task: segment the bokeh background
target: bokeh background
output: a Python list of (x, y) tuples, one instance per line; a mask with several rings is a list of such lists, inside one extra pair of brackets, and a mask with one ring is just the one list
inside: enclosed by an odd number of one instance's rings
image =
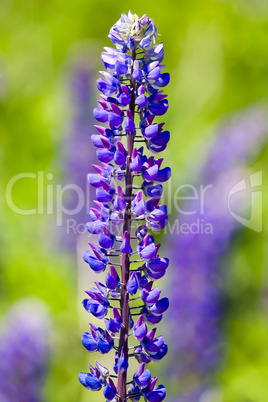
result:
[[(167, 387), (169, 402), (264, 402), (268, 400), (268, 231), (267, 190), (268, 150), (267, 145), (268, 123), (268, 4), (266, 0), (182, 0), (119, 2), (88, 0), (1, 0), (0, 15), (0, 167), (1, 171), (0, 232), (0, 313), (1, 317), (0, 370), (0, 402), (79, 402), (104, 400), (101, 393), (91, 394), (79, 384), (76, 376), (98, 357), (90, 355), (80, 344), (81, 333), (87, 329), (89, 317), (82, 309), (83, 290), (90, 288), (94, 278), (81, 260), (81, 253), (86, 244), (83, 225), (70, 229), (68, 219), (74, 218), (77, 223), (87, 222), (88, 205), (69, 216), (66, 212), (77, 205), (76, 193), (67, 186), (74, 183), (87, 193), (86, 176), (95, 157), (90, 138), (94, 123), (91, 110), (97, 103), (95, 81), (102, 66), (99, 57), (103, 47), (110, 45), (107, 35), (111, 25), (117, 21), (121, 13), (131, 9), (140, 16), (145, 13), (154, 20), (165, 46), (165, 63), (172, 80), (166, 90), (171, 107), (165, 117), (166, 127), (171, 131), (171, 140), (163, 155), (173, 171), (171, 183), (166, 190), (172, 226), (160, 237), (171, 263), (162, 287), (171, 300), (171, 306), (160, 329), (168, 339), (170, 353), (153, 371)], [(244, 179), (250, 191), (242, 191), (233, 199), (232, 210), (249, 220), (252, 197), (249, 178), (257, 172), (262, 172), (262, 185), (257, 188), (263, 195), (255, 199), (252, 226), (247, 227), (236, 220), (227, 209), (227, 194), (233, 185)], [(178, 189), (186, 184), (196, 187), (213, 185), (205, 198), (204, 211), (198, 210), (200, 198), (178, 201)], [(213, 233), (184, 234), (179, 232), (176, 222), (196, 223), (198, 219), (213, 226)], [(193, 197), (193, 193), (188, 186), (179, 190), (184, 196)], [(177, 202), (184, 211), (198, 211), (191, 215), (179, 214)], [(61, 215), (61, 197), (65, 210)]]

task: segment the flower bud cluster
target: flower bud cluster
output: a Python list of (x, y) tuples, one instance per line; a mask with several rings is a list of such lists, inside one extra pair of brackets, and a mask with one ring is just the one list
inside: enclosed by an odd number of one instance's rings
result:
[[(169, 305), (168, 297), (161, 297), (161, 290), (155, 286), (155, 281), (163, 277), (169, 264), (168, 258), (161, 258), (158, 253), (161, 244), (156, 244), (151, 232), (156, 232), (165, 227), (168, 221), (167, 207), (160, 203), (163, 188), (162, 184), (170, 178), (172, 170), (168, 167), (162, 167), (163, 159), (155, 156), (166, 148), (171, 134), (163, 129), (164, 123), (154, 122), (155, 117), (164, 115), (168, 108), (168, 102), (162, 90), (169, 82), (169, 73), (161, 73), (165, 66), (161, 64), (164, 53), (163, 44), (154, 44), (157, 34), (154, 22), (145, 15), (141, 19), (130, 12), (122, 15), (119, 21), (111, 28), (109, 37), (117, 48), (106, 48), (100, 57), (107, 71), (100, 71), (102, 78), (97, 80), (97, 86), (101, 93), (98, 107), (93, 112), (95, 118), (101, 125), (95, 125), (98, 134), (92, 134), (92, 141), (101, 165), (93, 165), (95, 172), (88, 175), (89, 182), (96, 190), (95, 206), (90, 209), (90, 220), (87, 224), (88, 232), (98, 236), (98, 245), (89, 242), (91, 250), (84, 251), (83, 258), (96, 273), (106, 272), (105, 284), (95, 281), (96, 286), (87, 291), (88, 298), (83, 300), (83, 307), (96, 318), (104, 319), (105, 330), (90, 323), (90, 331), (83, 334), (82, 343), (89, 352), (99, 351), (103, 355), (114, 349), (115, 353), (114, 374), (97, 362), (95, 368), (90, 366), (90, 373), (80, 373), (79, 380), (85, 387), (94, 391), (102, 389), (106, 400), (122, 402), (128, 399), (134, 402), (140, 400), (141, 396), (147, 401), (161, 402), (165, 398), (166, 392), (164, 385), (156, 385), (157, 378), (151, 378), (150, 370), (145, 367), (152, 361), (160, 361), (168, 351), (163, 336), (157, 336), (155, 327), (149, 331), (148, 326), (154, 326), (160, 322)], [(126, 380), (130, 357), (135, 357), (140, 366), (130, 382)], [(143, 183), (138, 187), (134, 184), (135, 179)], [(135, 340), (134, 345), (130, 347), (131, 338)], [(141, 225), (134, 228), (135, 224), (141, 221)], [(120, 263), (115, 263), (116, 258), (120, 258)], [(135, 117), (139, 119), (139, 124), (135, 123)], [(112, 378), (118, 379), (116, 386)], [(148, 151), (154, 154), (147, 156)], [(144, 146), (138, 147), (142, 141)]]

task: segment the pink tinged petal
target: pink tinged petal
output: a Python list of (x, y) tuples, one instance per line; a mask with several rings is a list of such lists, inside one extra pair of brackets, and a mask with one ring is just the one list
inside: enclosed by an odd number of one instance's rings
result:
[(124, 115), (123, 111), (116, 105), (113, 103), (112, 102), (111, 106), (113, 110), (114, 113), (121, 117), (125, 116)]
[(102, 175), (103, 177), (104, 173), (103, 167), (102, 169), (99, 165), (93, 164), (92, 163), (92, 167), (94, 167), (97, 172), (101, 175)]
[(145, 367), (145, 363), (143, 363), (138, 369), (136, 373), (135, 373), (133, 377), (136, 381), (136, 377), (137, 378), (142, 375), (142, 374), (144, 371)]
[(124, 198), (125, 196), (121, 187), (121, 186), (118, 185), (116, 188), (117, 195), (121, 198)]
[(110, 103), (106, 101), (102, 100), (98, 100), (98, 103), (102, 106), (104, 110), (109, 111), (110, 107)]
[(130, 93), (130, 88), (129, 90), (128, 86), (124, 85), (121, 85), (121, 88), (124, 94), (129, 95)]
[(146, 337), (146, 341), (147, 343), (151, 342), (154, 338), (157, 328), (153, 328), (155, 329), (150, 330), (147, 335)]
[(101, 135), (108, 137), (111, 137), (113, 135), (113, 131), (105, 127), (97, 125), (94, 125), (95, 128), (99, 131)]

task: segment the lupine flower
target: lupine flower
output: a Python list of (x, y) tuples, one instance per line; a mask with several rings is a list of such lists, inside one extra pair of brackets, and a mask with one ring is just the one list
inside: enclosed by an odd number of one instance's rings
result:
[(9, 402), (13, 401), (28, 402), (38, 402), (42, 400), (42, 391), (43, 385), (48, 369), (48, 361), (51, 350), (50, 340), (52, 328), (50, 315), (46, 306), (39, 299), (23, 299), (15, 303), (6, 314), (1, 325), (0, 340), (0, 398), (1, 402)]
[[(231, 215), (227, 206), (227, 196), (231, 187), (241, 179), (241, 171), (237, 168), (255, 156), (263, 144), (267, 131), (267, 121), (264, 111), (255, 107), (243, 113), (235, 116), (232, 122), (221, 129), (219, 135), (210, 147), (209, 156), (207, 161), (201, 172), (200, 180), (203, 185), (213, 185), (207, 191), (204, 206), (204, 214), (199, 212), (197, 203), (192, 201), (184, 204), (183, 208), (186, 212), (197, 210), (196, 214), (179, 216), (179, 224), (196, 225), (192, 232), (187, 234), (173, 232), (169, 237), (168, 244), (173, 266), (176, 267), (176, 274), (169, 283), (169, 287), (171, 307), (168, 314), (170, 333), (176, 333), (176, 338), (170, 338), (173, 351), (173, 374), (177, 379), (196, 376), (196, 382), (204, 382), (209, 374), (213, 373), (221, 360), (220, 346), (221, 334), (219, 326), (219, 320), (222, 314), (221, 295), (218, 285), (217, 270), (220, 258), (228, 246), (232, 235), (241, 226)], [(203, 221), (203, 225), (210, 224), (214, 233), (206, 234), (197, 228), (197, 222)], [(195, 402), (199, 400), (197, 396), (186, 397), (181, 400)]]
[[(99, 246), (89, 243), (92, 251), (86, 250), (83, 255), (84, 260), (95, 273), (106, 271), (105, 284), (95, 282), (96, 287), (86, 292), (89, 297), (83, 300), (83, 307), (96, 318), (104, 319), (105, 329), (91, 324), (91, 330), (83, 334), (82, 343), (89, 352), (98, 351), (103, 354), (107, 353), (113, 348), (115, 352), (114, 374), (96, 362), (96, 368), (90, 366), (90, 373), (80, 373), (79, 380), (84, 387), (93, 391), (102, 389), (105, 398), (114, 402), (123, 402), (127, 398), (134, 402), (139, 401), (141, 396), (148, 402), (161, 402), (166, 396), (165, 386), (156, 384), (158, 378), (152, 378), (147, 365), (152, 361), (160, 361), (166, 354), (168, 349), (163, 337), (156, 334), (156, 326), (151, 331), (148, 326), (153, 326), (162, 320), (163, 315), (170, 305), (167, 297), (160, 298), (161, 292), (154, 284), (157, 279), (163, 277), (169, 265), (169, 259), (158, 256), (160, 244), (156, 244), (151, 233), (165, 227), (168, 222), (167, 209), (165, 205), (159, 205), (163, 189), (162, 184), (171, 177), (170, 167), (162, 167), (163, 159), (154, 156), (166, 148), (170, 136), (168, 131), (163, 131), (164, 123), (154, 122), (155, 117), (165, 114), (168, 108), (168, 102), (162, 90), (169, 82), (169, 73), (162, 73), (163, 44), (155, 44), (157, 32), (154, 22), (145, 15), (141, 18), (131, 12), (123, 14), (118, 22), (110, 29), (109, 37), (116, 48), (106, 48), (100, 57), (107, 71), (100, 71), (102, 78), (97, 79), (97, 86), (101, 93), (98, 107), (93, 112), (95, 119), (104, 125), (95, 125), (98, 134), (93, 134), (91, 138), (101, 165), (92, 165), (96, 172), (89, 174), (89, 182), (96, 190), (95, 206), (90, 209), (90, 222), (86, 223), (89, 234), (98, 234)], [(128, 369), (133, 356), (140, 365), (132, 380), (127, 379)], [(147, 156), (145, 147), (155, 155)], [(139, 142), (144, 142), (144, 147), (136, 147)], [(142, 184), (137, 188), (138, 180), (142, 180)], [(114, 263), (119, 256), (120, 263)], [(113, 378), (117, 379), (116, 385)]]

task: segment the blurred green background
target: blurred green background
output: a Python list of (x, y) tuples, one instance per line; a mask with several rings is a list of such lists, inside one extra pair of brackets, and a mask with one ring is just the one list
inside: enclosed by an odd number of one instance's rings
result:
[[(214, 137), (218, 124), (249, 105), (260, 103), (266, 105), (268, 98), (268, 3), (264, 0), (203, 0), (114, 2), (90, 0), (1, 0), (0, 13), (0, 125), (1, 147), (0, 151), (1, 191), (0, 215), (1, 221), (0, 242), (0, 314), (4, 315), (12, 303), (25, 296), (36, 295), (49, 306), (53, 319), (54, 333), (53, 348), (48, 375), (43, 391), (44, 402), (80, 402), (102, 400), (103, 396), (90, 393), (79, 384), (77, 378), (78, 372), (86, 369), (88, 361), (95, 361), (81, 346), (80, 339), (82, 332), (87, 329), (88, 316), (82, 310), (83, 293), (79, 284), (79, 270), (85, 269), (79, 253), (78, 257), (63, 244), (69, 242), (56, 225), (55, 214), (42, 213), (23, 216), (13, 212), (6, 203), (5, 194), (7, 183), (16, 175), (23, 172), (45, 172), (44, 190), (46, 196), (48, 184), (57, 185), (69, 181), (64, 169), (68, 163), (61, 150), (66, 146), (68, 127), (72, 118), (73, 106), (69, 83), (72, 67), (78, 60), (90, 67), (96, 79), (101, 66), (100, 56), (103, 46), (111, 46), (107, 37), (110, 28), (118, 19), (121, 13), (131, 9), (140, 16), (145, 13), (154, 20), (165, 46), (165, 63), (171, 75), (171, 82), (166, 91), (169, 97), (170, 107), (165, 119), (172, 138), (164, 155), (173, 170), (172, 189), (195, 175), (206, 154), (206, 145)], [(213, 380), (218, 392), (205, 401), (216, 402), (264, 402), (268, 400), (268, 252), (267, 241), (268, 231), (267, 190), (268, 150), (264, 147), (257, 159), (251, 162), (250, 171), (263, 170), (263, 229), (260, 234), (246, 228), (233, 242), (224, 261), (224, 288), (229, 302), (222, 323), (226, 345), (224, 363)], [(26, 209), (37, 208), (38, 194), (35, 180), (26, 179), (14, 185), (13, 198), (15, 205)], [(96, 105), (97, 94), (94, 87), (91, 94), (92, 104)], [(86, 171), (80, 171), (83, 178), (90, 169), (90, 160)], [(94, 279), (88, 275), (88, 289)], [(48, 172), (54, 174), (51, 181), (47, 177)]]

